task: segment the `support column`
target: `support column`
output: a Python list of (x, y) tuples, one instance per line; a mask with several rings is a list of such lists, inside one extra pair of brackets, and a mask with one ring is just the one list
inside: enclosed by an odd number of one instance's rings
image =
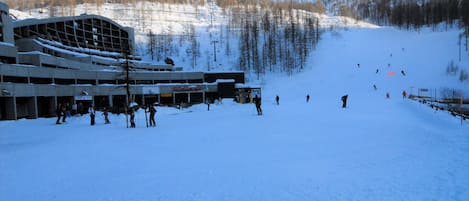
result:
[(38, 112), (37, 96), (34, 96), (33, 99), (33, 106), (34, 114), (33, 118), (36, 119), (39, 117)]
[(110, 109), (111, 108), (113, 107), (113, 96), (111, 95), (109, 95), (108, 101)]
[(161, 102), (161, 98), (160, 94), (157, 95), (158, 99), (158, 103), (160, 104)]
[(18, 119), (17, 110), (16, 97), (13, 97), (13, 108), (14, 120), (17, 120)]
[(191, 102), (191, 98), (190, 100), (191, 93), (188, 93), (187, 95), (188, 99), (187, 97), (188, 103), (189, 105)]
[(173, 104), (176, 104), (176, 96), (175, 98), (176, 94), (174, 92), (172, 93), (173, 97)]
[[(54, 102), (53, 100), (54, 104), (54, 108), (57, 108), (58, 104), (57, 101), (58, 103), (57, 98), (57, 96), (54, 96)], [(54, 112), (54, 114), (55, 114), (55, 113)]]

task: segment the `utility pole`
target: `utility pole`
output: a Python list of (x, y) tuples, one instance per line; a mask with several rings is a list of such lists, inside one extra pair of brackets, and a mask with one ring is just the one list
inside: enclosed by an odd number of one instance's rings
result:
[(128, 54), (126, 51), (125, 56), (125, 61), (126, 79), (126, 104), (125, 109), (126, 123), (126, 127), (129, 128), (128, 123), (128, 111), (130, 104), (130, 88), (129, 79), (130, 81), (129, 74), (129, 67)]
[(462, 90), (459, 92), (461, 93), (460, 96), (460, 106), (459, 104), (460, 109), (461, 123), (462, 126), (463, 124), (464, 116), (462, 106), (464, 101), (463, 94)]
[(220, 42), (216, 40), (214, 40), (213, 42), (212, 40), (213, 48), (214, 62), (216, 62), (217, 61), (216, 56), (216, 43)]
[(458, 41), (459, 49), (459, 62), (461, 62), (461, 45), (462, 41), (461, 43), (462, 35), (459, 35), (459, 43)]

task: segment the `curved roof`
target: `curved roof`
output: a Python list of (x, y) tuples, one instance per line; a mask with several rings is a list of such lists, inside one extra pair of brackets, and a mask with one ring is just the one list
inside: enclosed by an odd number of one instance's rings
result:
[(31, 38), (38, 37), (59, 42), (67, 46), (94, 49), (102, 51), (115, 52), (132, 55), (134, 52), (134, 35), (133, 28), (121, 26), (121, 25), (108, 18), (102, 16), (82, 14), (78, 16), (57, 17), (42, 19), (29, 19), (14, 21), (13, 24), (15, 35), (15, 40), (26, 38)]
[(40, 19), (36, 18), (29, 18), (27, 19), (14, 21), (14, 28), (32, 25), (59, 22), (74, 20), (93, 19), (100, 19), (104, 21), (106, 21), (120, 28), (121, 29), (134, 29), (130, 27), (125, 27), (119, 24), (111, 19), (108, 18), (103, 16), (91, 14), (82, 14), (78, 16), (72, 16), (56, 17)]

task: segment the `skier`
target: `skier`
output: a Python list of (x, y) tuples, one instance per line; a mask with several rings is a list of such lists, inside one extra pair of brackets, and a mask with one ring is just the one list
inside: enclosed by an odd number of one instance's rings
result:
[(88, 111), (90, 114), (90, 124), (91, 126), (95, 125), (95, 110), (93, 106), (91, 105), (88, 110)]
[(106, 107), (104, 107), (103, 114), (105, 120), (105, 124), (110, 124), (110, 121), (108, 117), (108, 111)]
[(377, 90), (377, 86), (374, 84), (373, 86), (374, 90)]
[(61, 106), (62, 116), (62, 123), (65, 123), (66, 122), (67, 112), (67, 108), (66, 104), (62, 104)]
[(149, 108), (150, 118), (149, 123), (150, 121), (150, 126), (154, 127), (156, 126), (155, 115), (155, 113), (158, 111), (153, 107), (155, 106), (150, 105)]
[(306, 97), (306, 102), (309, 102), (310, 96), (308, 93)]
[(343, 103), (342, 108), (346, 108), (347, 103), (348, 95), (345, 95), (341, 97), (342, 103)]
[(403, 94), (403, 98), (404, 100), (407, 96), (407, 92), (404, 90), (403, 89), (402, 96)]
[(386, 94), (386, 98), (389, 99), (390, 97), (390, 95), (388, 91)]
[(279, 104), (279, 99), (280, 99), (278, 95), (277, 94), (275, 99), (278, 106)]
[(131, 109), (130, 114), (130, 126), (131, 128), (135, 128), (136, 127), (135, 120), (135, 114), (134, 109)]
[(404, 70), (401, 70), (401, 74), (404, 76), (406, 76), (406, 72), (405, 74)]
[(379, 69), (376, 69), (376, 74), (380, 73), (379, 72)]
[(60, 121), (62, 115), (61, 104), (59, 104), (56, 109), (56, 115), (57, 117), (56, 124), (61, 124)]
[(208, 97), (206, 100), (207, 107), (207, 111), (210, 111), (210, 100)]
[(255, 102), (256, 108), (258, 115), (262, 115), (261, 102), (261, 98), (256, 95), (253, 100)]

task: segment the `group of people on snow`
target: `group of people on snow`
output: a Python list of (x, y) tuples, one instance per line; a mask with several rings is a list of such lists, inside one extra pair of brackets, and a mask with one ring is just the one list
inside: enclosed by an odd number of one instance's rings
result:
[[(57, 121), (56, 119), (56, 124), (61, 124), (66, 122), (66, 118), (71, 116), (67, 110), (68, 103), (65, 103), (57, 105), (56, 111)], [(154, 127), (156, 126), (155, 116), (157, 111), (153, 105), (149, 105), (143, 108), (146, 116), (147, 113), (149, 113), (149, 118), (147, 121), (147, 126)], [(93, 126), (96, 124), (96, 109), (92, 104), (88, 109), (87, 111), (90, 117), (90, 125)], [(136, 127), (135, 118), (135, 112), (138, 108), (130, 108), (128, 112), (130, 116), (130, 125), (131, 129)], [(110, 112), (107, 107), (104, 107), (101, 111), (103, 116), (104, 124), (109, 124), (111, 123), (109, 119), (109, 112)], [(76, 114), (81, 116), (82, 115), (86, 113), (82, 111), (82, 108), (78, 109), (78, 106), (83, 107), (82, 103), (77, 104), (79, 105), (73, 104), (77, 106)]]

